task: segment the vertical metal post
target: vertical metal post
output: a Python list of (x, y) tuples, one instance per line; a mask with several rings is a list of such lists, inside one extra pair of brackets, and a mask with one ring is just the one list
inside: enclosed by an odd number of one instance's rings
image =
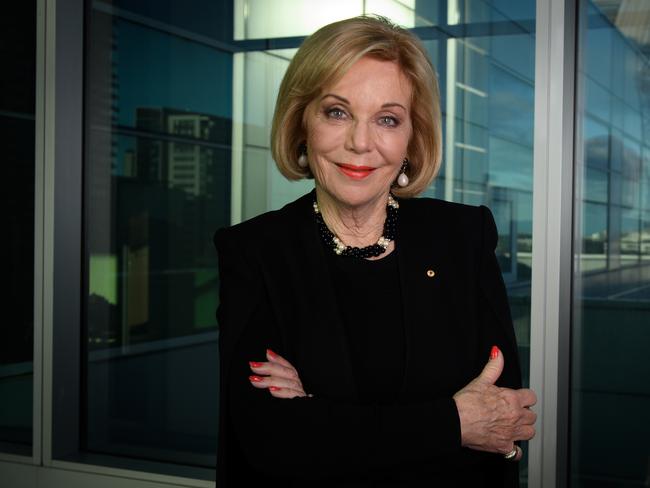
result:
[(444, 145), (445, 155), (445, 182), (444, 199), (450, 201), (456, 201), (454, 192), (455, 174), (455, 149), (456, 151), (455, 129), (457, 121), (456, 116), (456, 92), (458, 45), (458, 41), (452, 37), (447, 40), (447, 60), (445, 77), (446, 81), (445, 85), (446, 95), (445, 118), (446, 125), (445, 130), (445, 141)]
[[(53, 458), (66, 456), (78, 452), (79, 444), (80, 332), (81, 266), (82, 185), (81, 170), (83, 126), (82, 122), (83, 80), (83, 0), (45, 0), (45, 22), (43, 150), (43, 224), (42, 375), (42, 449), (44, 465), (51, 465)], [(55, 436), (52, 432), (65, 433)]]
[(232, 115), (231, 192), (231, 225), (237, 224), (243, 220), (243, 203), (244, 199), (243, 178), (243, 167), (244, 135), (245, 131), (244, 124), (245, 113), (244, 106), (244, 92), (246, 53), (235, 53), (233, 56), (233, 90)]
[(42, 299), (41, 332), (42, 360), (41, 379), (42, 383), (41, 398), (42, 414), (41, 423), (42, 463), (47, 466), (52, 460), (52, 391), (53, 375), (52, 371), (53, 327), (53, 302), (54, 218), (54, 160), (55, 136), (54, 116), (55, 88), (55, 51), (56, 43), (55, 20), (56, 0), (45, 0), (44, 17), (44, 25), (43, 86), (42, 121), (43, 139), (42, 163), (43, 173), (43, 216), (42, 239), (43, 246), (42, 285), (43, 292)]
[(574, 115), (576, 36), (576, 0), (538, 0), (536, 20), (535, 115), (534, 162), (532, 302), (531, 307), (531, 387), (538, 393), (538, 435), (530, 442), (529, 465), (529, 486), (533, 488), (546, 487), (563, 487), (567, 485), (569, 374), (572, 268), (573, 171), (574, 161)]
[(43, 376), (43, 298), (44, 288), (43, 284), (44, 272), (44, 184), (45, 110), (45, 67), (46, 33), (45, 28), (46, 0), (37, 0), (36, 23), (36, 83), (35, 106), (35, 148), (34, 211), (34, 292), (33, 309), (34, 313), (33, 352), (33, 401), (32, 424), (33, 428), (32, 445), (32, 456), (33, 464), (40, 465), (42, 461), (42, 415), (43, 409), (42, 398)]

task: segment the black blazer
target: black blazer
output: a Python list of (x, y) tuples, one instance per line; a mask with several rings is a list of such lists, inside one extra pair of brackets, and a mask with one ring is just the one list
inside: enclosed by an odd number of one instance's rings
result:
[[(489, 209), (429, 199), (400, 200), (397, 244), (406, 340), (406, 365), (399, 401), (390, 406), (363, 405), (359, 403), (342, 321), (338, 315), (334, 291), (312, 211), (311, 193), (284, 207), (215, 233), (214, 241), (219, 255), (220, 303), (217, 314), (220, 330), (220, 428), (218, 446), (217, 488), (236, 486), (408, 486), (518, 486), (517, 463), (505, 462), (501, 456), (461, 448), (459, 419), (452, 395), (480, 373), (495, 343), (503, 351), (506, 367), (497, 384), (518, 389), (521, 384), (516, 344), (505, 288), (494, 253), (497, 240), (496, 228)], [(297, 368), (306, 391), (315, 397), (286, 400), (274, 398), (267, 391), (254, 388), (249, 384), (249, 360), (264, 360), (267, 346), (284, 356)]]

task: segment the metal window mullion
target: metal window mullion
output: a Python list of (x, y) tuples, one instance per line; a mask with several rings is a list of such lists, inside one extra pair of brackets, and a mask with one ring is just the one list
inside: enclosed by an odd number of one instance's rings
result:
[(46, 466), (51, 465), (52, 455), (52, 444), (53, 340), (53, 311), (54, 295), (53, 272), (54, 250), (54, 161), (55, 139), (55, 50), (56, 46), (55, 31), (55, 1), (39, 0), (39, 5), (43, 8), (38, 12), (43, 15), (42, 26), (43, 44), (38, 46), (43, 53), (39, 60), (43, 63), (40, 71), (43, 88), (41, 96), (40, 115), (42, 135), (42, 197), (43, 201), (42, 222), (42, 285), (40, 325), (41, 363), (41, 389), (39, 393), (41, 400), (41, 448), (42, 464)]
[(34, 292), (33, 311), (34, 315), (33, 348), (33, 401), (32, 424), (33, 428), (32, 445), (32, 456), (33, 464), (40, 465), (42, 461), (43, 404), (42, 400), (43, 382), (43, 355), (44, 291), (44, 228), (45, 202), (44, 193), (45, 183), (44, 179), (45, 167), (45, 73), (46, 32), (45, 30), (46, 0), (37, 0), (36, 21), (36, 83), (35, 106), (35, 169), (34, 192)]
[[(78, 449), (78, 401), (79, 307), (80, 283), (78, 269), (80, 265), (81, 146), (82, 128), (81, 122), (82, 80), (82, 0), (45, 0), (44, 19), (43, 99), (42, 103), (43, 161), (43, 214), (42, 241), (43, 245), (42, 272), (42, 390), (42, 465), (52, 466), (55, 458), (74, 452)], [(66, 433), (54, 437), (53, 432)]]
[(537, 392), (539, 400), (536, 409), (538, 414), (537, 435), (530, 443), (529, 462), (529, 484), (530, 488), (566, 486), (567, 480), (569, 370), (572, 266), (573, 178), (575, 61), (575, 18), (576, 0), (537, 0), (536, 24), (535, 111), (533, 222), (533, 257), (531, 303), (531, 387)]

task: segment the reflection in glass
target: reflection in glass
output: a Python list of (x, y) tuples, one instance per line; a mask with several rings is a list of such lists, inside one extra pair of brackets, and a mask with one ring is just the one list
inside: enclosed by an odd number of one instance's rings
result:
[(9, 286), (3, 294), (3, 316), (0, 328), (0, 451), (31, 456), (33, 405), (34, 257), (35, 135), (36, 53), (36, 1), (12, 3), (8, 22), (3, 22), (3, 28), (0, 32), (0, 49), (2, 61), (2, 75), (0, 79), (0, 132), (3, 141), (2, 153), (5, 170), (5, 184), (3, 190), (3, 237), (5, 253), (4, 266), (4, 277)]
[(580, 2), (579, 68), (578, 83), (577, 185), (576, 200), (574, 302), (572, 332), (571, 446), (570, 485), (582, 487), (646, 486), (650, 470), (650, 452), (647, 441), (650, 431), (647, 413), (650, 409), (650, 356), (647, 351), (650, 339), (650, 228), (648, 224), (650, 180), (650, 84), (650, 6), (645, 2), (586, 0)]
[[(159, 19), (137, 22), (105, 12), (100, 5), (93, 4), (87, 53), (87, 106), (85, 176), (86, 302), (86, 346), (84, 444), (87, 451), (210, 468), (215, 465), (218, 379), (217, 332), (214, 312), (217, 306), (217, 268), (211, 232), (230, 223), (232, 55), (198, 35), (189, 38), (171, 30), (160, 29)], [(198, 7), (178, 15), (188, 28), (193, 16), (202, 25)], [(229, 21), (220, 14), (214, 16), (214, 28)], [(156, 16), (174, 22), (163, 11)]]

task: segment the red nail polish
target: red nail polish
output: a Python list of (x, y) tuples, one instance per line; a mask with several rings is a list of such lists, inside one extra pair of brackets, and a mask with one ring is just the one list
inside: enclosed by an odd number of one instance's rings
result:
[(499, 353), (499, 348), (495, 345), (491, 348), (490, 359), (496, 359)]
[(262, 377), (254, 375), (250, 375), (252, 376), (249, 376), (249, 380), (253, 382), (260, 382), (264, 379)]
[(273, 391), (278, 391), (282, 389), (279, 387), (272, 386), (268, 388), (270, 389), (268, 390)]
[(254, 368), (258, 368), (263, 366), (263, 363), (259, 362), (251, 361), (249, 361), (249, 365)]
[(266, 350), (266, 351), (268, 355), (272, 357), (273, 358), (274, 358), (278, 355), (276, 353), (269, 349)]

